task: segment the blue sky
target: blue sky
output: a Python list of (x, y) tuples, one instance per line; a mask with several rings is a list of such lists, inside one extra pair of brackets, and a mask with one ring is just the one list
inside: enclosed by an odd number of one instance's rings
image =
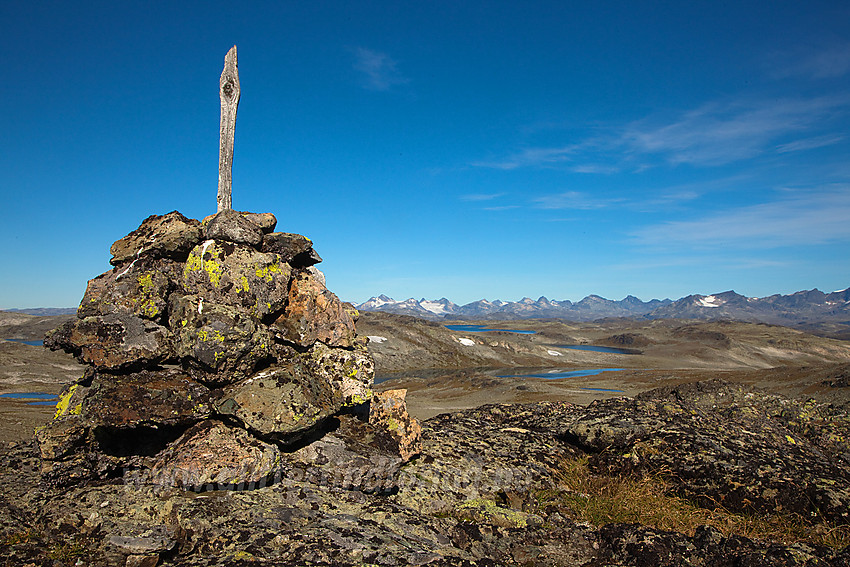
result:
[(3, 56), (0, 186), (2, 193), (0, 307), (77, 306), (87, 280), (109, 269), (109, 246), (149, 216), (176, 210), (198, 219), (215, 211), (219, 115), (218, 82), (226, 50), (237, 44), (242, 95), (237, 120), (233, 178), (234, 209), (275, 212), (279, 231), (303, 233), (315, 241), (330, 288), (345, 300), (359, 302), (381, 293), (396, 297), (517, 300), (524, 296), (577, 300), (592, 292), (615, 300), (631, 293), (645, 300), (730, 290), (754, 297), (814, 288), (830, 291), (850, 287), (850, 5), (845, 2), (328, 2), (46, 2), (9, 0), (0, 4), (0, 46)]

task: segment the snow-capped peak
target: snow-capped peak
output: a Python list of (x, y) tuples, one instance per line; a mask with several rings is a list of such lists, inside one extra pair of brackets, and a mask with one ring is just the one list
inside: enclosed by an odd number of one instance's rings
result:
[(713, 295), (698, 297), (697, 302), (698, 305), (703, 307), (716, 308), (721, 306), (724, 302), (717, 297)]

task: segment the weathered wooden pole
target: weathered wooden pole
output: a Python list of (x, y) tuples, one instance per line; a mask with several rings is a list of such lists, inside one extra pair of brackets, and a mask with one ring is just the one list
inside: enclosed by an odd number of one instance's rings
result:
[(225, 56), (224, 68), (220, 78), (220, 91), (221, 111), (220, 134), (219, 177), (218, 183), (217, 212), (232, 208), (232, 169), (236, 116), (241, 92), (238, 75), (236, 46), (234, 45)]

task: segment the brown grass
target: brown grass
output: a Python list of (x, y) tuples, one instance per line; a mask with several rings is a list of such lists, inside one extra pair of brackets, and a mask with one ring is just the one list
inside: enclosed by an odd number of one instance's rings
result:
[(850, 524), (836, 525), (827, 523), (811, 524), (798, 515), (780, 514), (761, 515), (733, 513), (719, 506), (712, 509), (701, 507), (686, 499), (674, 495), (669, 482), (664, 479), (663, 470), (655, 474), (613, 476), (593, 474), (587, 466), (587, 458), (563, 461), (556, 472), (560, 490), (542, 497), (549, 504), (559, 504), (568, 510), (573, 519), (599, 526), (609, 523), (637, 523), (656, 529), (681, 532), (693, 536), (696, 528), (702, 525), (712, 526), (727, 536), (733, 535), (788, 544), (796, 542), (804, 542), (842, 549), (850, 544)]

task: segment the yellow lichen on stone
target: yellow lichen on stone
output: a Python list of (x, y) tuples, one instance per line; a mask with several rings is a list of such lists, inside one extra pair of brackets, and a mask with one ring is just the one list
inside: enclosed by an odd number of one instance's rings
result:
[(241, 287), (237, 289), (237, 292), (242, 291), (246, 292), (246, 293), (250, 291), (249, 287), (249, 283), (247, 277), (243, 275), (242, 277), (241, 275)]
[(500, 507), (493, 500), (483, 499), (475, 499), (466, 501), (456, 506), (456, 510), (462, 514), (466, 511), (471, 512), (474, 516), (478, 516), (479, 521), (489, 522), (508, 527), (525, 528), (528, 526), (528, 515), (522, 512)]
[[(222, 267), (217, 263), (218, 255), (217, 249), (213, 248), (210, 252), (211, 258), (206, 260), (194, 250), (190, 254), (186, 261), (184, 272), (184, 279), (191, 271), (205, 271), (207, 274), (211, 283), (216, 287), (218, 287), (222, 274)], [(206, 250), (205, 247), (202, 252)]]
[(795, 445), (796, 443), (796, 442), (790, 435), (786, 435), (786, 440), (790, 443)]
[(280, 274), (281, 270), (279, 261), (272, 264), (268, 265), (261, 268), (257, 268), (255, 272), (257, 277), (265, 280), (270, 283), (273, 281), (275, 274)]
[(142, 302), (139, 308), (142, 315), (152, 319), (156, 317), (159, 313), (159, 309), (157, 308), (155, 303), (153, 299), (149, 298)]
[(199, 330), (197, 335), (200, 340), (204, 342), (213, 341), (223, 343), (225, 339), (221, 332), (217, 330), (210, 332), (205, 329)]
[(154, 291), (154, 287), (153, 280), (151, 272), (146, 272), (139, 275), (138, 279), (139, 287), (142, 292), (146, 294), (150, 294)]
[(352, 395), (350, 405), (360, 405), (365, 403), (371, 399), (373, 394), (370, 389), (366, 389), (365, 394), (356, 394)]
[[(57, 419), (64, 414), (68, 410), (70, 403), (71, 399), (78, 388), (78, 384), (73, 384), (69, 389), (64, 395), (62, 395), (56, 405), (56, 412), (53, 419)], [(77, 416), (79, 413), (77, 411)]]

